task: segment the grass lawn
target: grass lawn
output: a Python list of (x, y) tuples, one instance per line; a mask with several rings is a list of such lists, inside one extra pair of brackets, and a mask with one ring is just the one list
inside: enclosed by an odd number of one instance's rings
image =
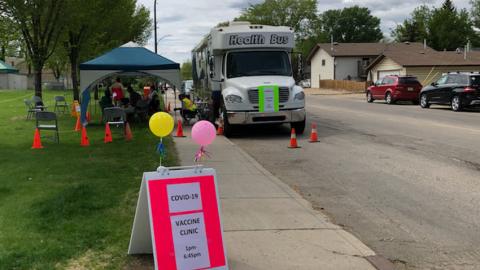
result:
[[(93, 121), (97, 123), (88, 126), (88, 134), (91, 147), (80, 147), (80, 133), (73, 131), (76, 120), (68, 113), (59, 117), (60, 135), (60, 145), (46, 138), (41, 139), (44, 149), (36, 150), (31, 149), (34, 131), (35, 120), (26, 120), (26, 109), (22, 99), (33, 97), (33, 91), (0, 91), (0, 269), (121, 269), (133, 259), (126, 255), (142, 172), (155, 170), (158, 165), (158, 155), (155, 150), (158, 139), (151, 134), (147, 124), (132, 124), (134, 140), (125, 143), (120, 129), (112, 128), (113, 143), (103, 144), (104, 125), (98, 124), (100, 120), (99, 107), (96, 115), (92, 115)], [(168, 156), (165, 165), (176, 165), (177, 159), (171, 138), (166, 140)], [(43, 100), (52, 112), (55, 95), (63, 95), (63, 91), (44, 91)], [(71, 94), (66, 99), (71, 105)]]

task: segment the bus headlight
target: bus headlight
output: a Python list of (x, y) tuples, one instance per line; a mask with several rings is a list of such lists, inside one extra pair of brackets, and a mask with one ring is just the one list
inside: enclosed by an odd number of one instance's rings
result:
[(296, 100), (303, 100), (305, 99), (305, 95), (303, 91), (298, 93), (297, 93), (294, 98)]
[(242, 97), (241, 97), (237, 95), (227, 95), (225, 98), (225, 102), (230, 103), (242, 103), (243, 101), (242, 102)]

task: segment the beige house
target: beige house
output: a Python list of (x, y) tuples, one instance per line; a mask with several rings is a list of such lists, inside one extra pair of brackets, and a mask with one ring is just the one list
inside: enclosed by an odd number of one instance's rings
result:
[(307, 58), (307, 62), (310, 64), (311, 70), (311, 82), (313, 88), (319, 88), (320, 80), (346, 80), (365, 81), (367, 77), (366, 67), (385, 50), (387, 44), (381, 43), (321, 43), (316, 45)]
[(467, 72), (480, 71), (480, 53), (471, 51), (466, 53), (460, 51), (456, 52), (448, 51), (436, 51), (428, 47), (419, 46), (419, 43), (404, 43), (402, 44), (391, 44), (367, 67), (368, 73), (368, 80), (377, 81), (387, 75), (409, 75), (416, 76), (422, 85), (426, 85), (437, 80), (443, 73), (454, 71), (462, 71)]

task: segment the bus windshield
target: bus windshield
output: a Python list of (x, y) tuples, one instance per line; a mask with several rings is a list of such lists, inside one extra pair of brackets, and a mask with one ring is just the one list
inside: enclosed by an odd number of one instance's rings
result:
[(288, 76), (292, 75), (289, 58), (287, 53), (283, 51), (251, 51), (247, 52), (233, 52), (228, 54), (227, 61), (227, 78), (231, 78), (247, 76), (262, 76), (267, 75)]

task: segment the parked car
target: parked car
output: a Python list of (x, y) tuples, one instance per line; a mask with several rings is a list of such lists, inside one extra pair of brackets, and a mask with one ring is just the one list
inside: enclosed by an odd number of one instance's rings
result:
[(366, 94), (367, 102), (371, 103), (375, 100), (384, 100), (388, 104), (393, 104), (397, 101), (411, 101), (415, 104), (418, 104), (418, 95), (422, 88), (421, 84), (416, 77), (412, 76), (407, 76), (389, 75), (381, 79), (376, 82), (366, 90)]
[(454, 73), (449, 73), (445, 74), (438, 80), (430, 85), (423, 88), (420, 94), (420, 104), (422, 108), (429, 108), (431, 104), (437, 104), (450, 105), (453, 111), (460, 111), (467, 107), (480, 106), (480, 73), (464, 73), (456, 72)]
[(193, 80), (186, 80), (182, 82), (181, 89), (181, 93), (184, 94), (189, 95), (191, 91), (193, 88)]
[(300, 80), (299, 85), (304, 88), (309, 88), (311, 87), (311, 83), (310, 79), (306, 79), (301, 81)]

